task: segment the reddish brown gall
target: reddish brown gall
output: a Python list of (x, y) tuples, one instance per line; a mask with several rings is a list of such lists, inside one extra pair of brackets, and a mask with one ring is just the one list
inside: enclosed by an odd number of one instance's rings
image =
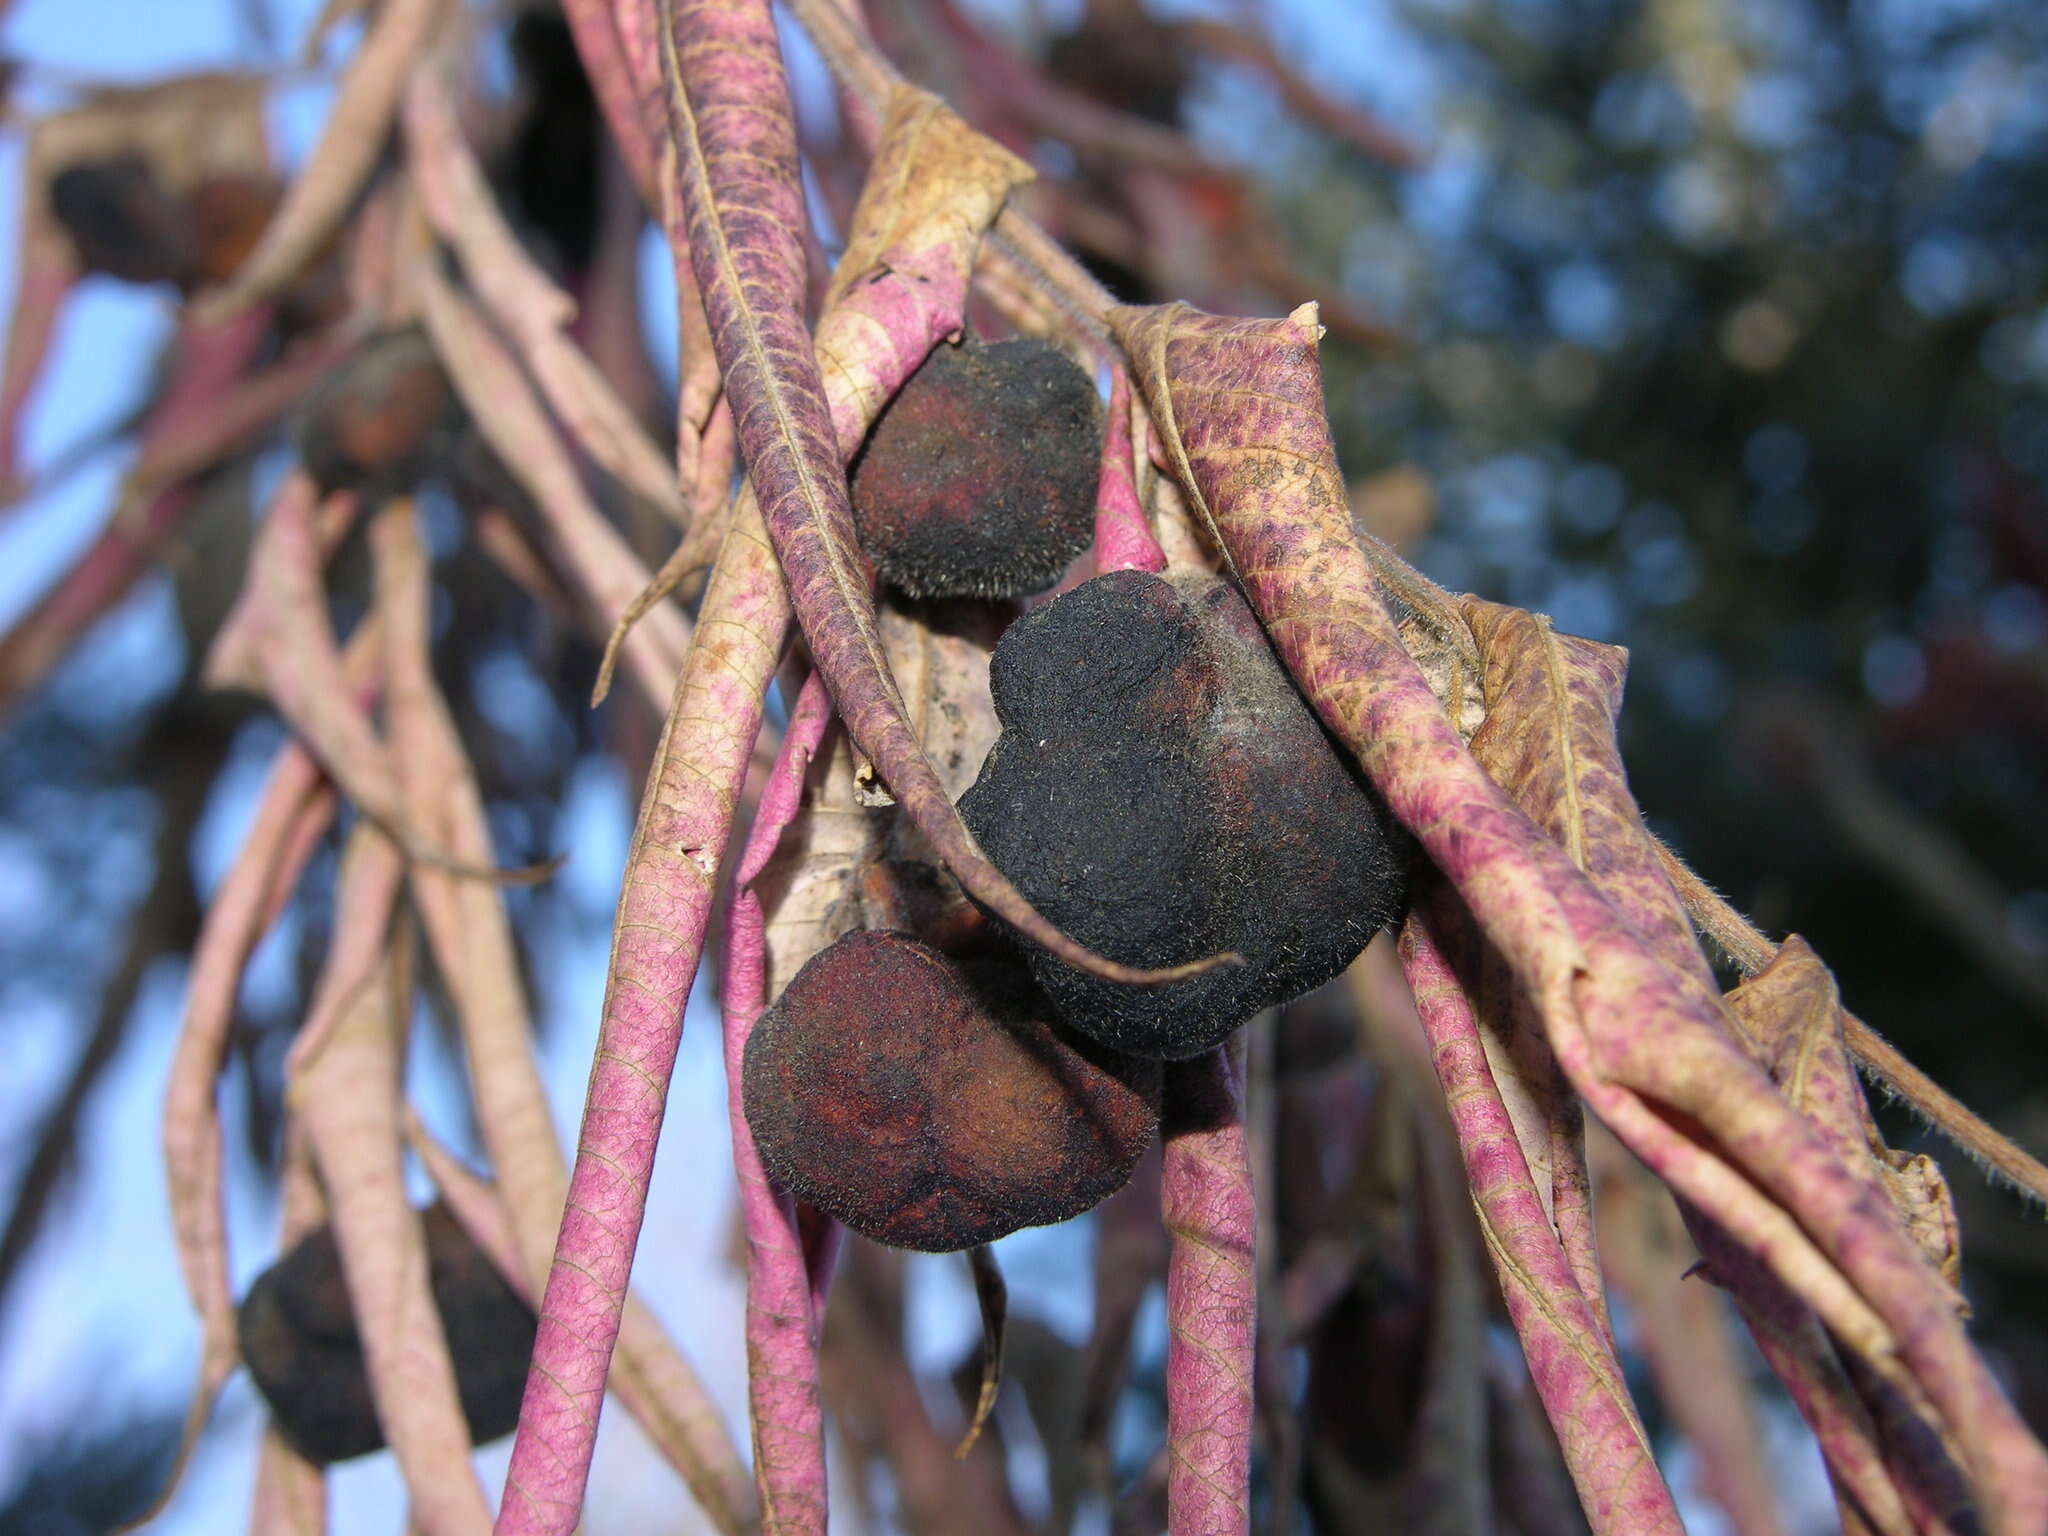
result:
[(306, 406), (297, 436), (302, 463), (323, 492), (349, 489), (376, 496), (409, 489), (443, 453), (450, 435), (454, 400), (445, 374), (426, 339), (415, 330), (388, 332), (370, 341), (322, 383)]
[(1125, 1183), (1156, 1131), (1160, 1069), (1061, 1032), (1015, 959), (1002, 955), (956, 962), (904, 934), (859, 930), (807, 962), (760, 1021), (747, 1045), (743, 1081), (745, 1110), (765, 1167), (779, 1184), (862, 1235), (893, 1247), (952, 1252), (990, 1242), (1021, 1228), (1061, 1221), (1090, 1209)]
[(851, 473), (852, 506), (863, 546), (884, 581), (912, 597), (1016, 597), (1050, 588), (1091, 541), (1103, 416), (1091, 378), (1056, 347), (1033, 338), (937, 347), (883, 412)]

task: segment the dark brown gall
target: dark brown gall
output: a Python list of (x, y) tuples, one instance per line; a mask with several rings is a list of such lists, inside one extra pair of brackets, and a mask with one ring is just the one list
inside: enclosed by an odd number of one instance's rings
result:
[[(386, 1443), (373, 1404), (365, 1360), (334, 1234), (326, 1225), (313, 1231), (252, 1284), (238, 1311), (240, 1350), (282, 1436), (306, 1459), (322, 1465), (375, 1452)], [(475, 1444), (507, 1435), (516, 1425), (536, 1326), (535, 1316), (446, 1209), (438, 1203), (422, 1212), (431, 1291), (446, 1334), (462, 1406)]]
[(1031, 972), (1070, 1026), (1120, 1050), (1168, 1058), (1191, 1057), (1217, 1044), (1257, 1011), (1300, 995), (1342, 971), (1403, 903), (1407, 840), (1293, 687), (1243, 597), (1221, 578), (1116, 571), (1088, 581), (1009, 627), (994, 656), (990, 688), (1003, 731), (959, 809), (984, 851), (1048, 919), (1094, 951), (1125, 963), (1158, 968), (1233, 951), (1245, 962), (1154, 988), (1108, 983), (1031, 950)]
[(1102, 432), (1102, 409), (1092, 378), (1057, 348), (1032, 338), (982, 344), (971, 339), (957, 346), (939, 345), (884, 410), (852, 470), (849, 488), (862, 545), (884, 581), (913, 598), (1024, 596), (1052, 586), (1091, 541)]
[(390, 331), (366, 343), (349, 361), (324, 380), (306, 406), (297, 435), (302, 464), (324, 493), (347, 489), (374, 496), (409, 490), (438, 459), (445, 457), (456, 413), (447, 377), (426, 339), (417, 330)]
[(763, 1163), (776, 1182), (860, 1234), (887, 1245), (927, 1251), (966, 1250), (1025, 1227), (1061, 1221), (1090, 1209), (1125, 1183), (1156, 1132), (1160, 1068), (1064, 1033), (1014, 957), (1000, 954), (957, 963), (904, 934), (859, 930), (812, 957), (759, 1022), (745, 1050), (744, 1106)]

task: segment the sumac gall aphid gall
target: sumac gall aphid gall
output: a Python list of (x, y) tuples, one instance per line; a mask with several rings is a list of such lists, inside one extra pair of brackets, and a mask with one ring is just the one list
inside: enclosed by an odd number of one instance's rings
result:
[(1091, 540), (1103, 421), (1099, 398), (1089, 375), (1051, 344), (1027, 338), (984, 344), (972, 340), (937, 347), (885, 409), (853, 467), (850, 482), (853, 511), (863, 547), (884, 581), (911, 597), (1015, 597), (1050, 588)]
[(1129, 964), (1160, 967), (1233, 951), (1245, 961), (1162, 987), (1127, 986), (1090, 976), (1032, 950), (1030, 969), (1069, 1024), (1115, 1048), (1176, 1059), (1213, 1047), (1258, 1010), (1293, 998), (1339, 973), (1402, 906), (1406, 847), (1386, 811), (1292, 686), (1243, 597), (1221, 578), (1117, 571), (1090, 580), (1009, 627), (994, 656), (990, 688), (1004, 730), (959, 809), (984, 850), (1047, 918), (1098, 953)]
[(1019, 961), (1003, 952), (956, 962), (907, 935), (863, 930), (847, 935), (811, 959), (759, 1022), (746, 1047), (743, 1082), (745, 1111), (765, 1167), (778, 1183), (862, 1235), (891, 1246), (934, 1252), (970, 1249), (1022, 1228), (1061, 1221), (1090, 1209), (1124, 1184), (1156, 1131), (1160, 1068), (1062, 1032)]

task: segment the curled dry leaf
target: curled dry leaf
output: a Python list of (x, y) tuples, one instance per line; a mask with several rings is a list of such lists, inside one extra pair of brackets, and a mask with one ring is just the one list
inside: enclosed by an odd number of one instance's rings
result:
[(423, 206), (438, 235), (457, 253), (483, 306), (513, 341), (546, 400), (573, 440), (618, 483), (681, 524), (688, 518), (673, 469), (605, 377), (566, 332), (577, 306), (526, 253), (502, 214), (462, 133), (444, 86), (434, 69), (416, 71), (406, 97), (404, 120), (409, 156)]
[[(1985, 1173), (2032, 1199), (2048, 1205), (2048, 1169), (1931, 1080), (1858, 1017), (1846, 1011), (1840, 1016), (1845, 1042), (1861, 1068), (1875, 1081), (1902, 1099), (1975, 1160)], [(1661, 842), (1656, 846), (1662, 865), (1699, 932), (1730, 958), (1744, 975), (1753, 975), (1770, 963), (1778, 947), (1734, 909)]]
[[(532, 1045), (530, 1014), (503, 894), (494, 887), (414, 860), (408, 869), (412, 893), (465, 1043), (477, 1118), (499, 1182), (496, 1191), (515, 1247), (521, 1292), (537, 1297), (544, 1286), (566, 1191), (567, 1174)], [(401, 793), (415, 825), (465, 862), (488, 863), (493, 853), (481, 792), (432, 673), (428, 640), (427, 565), (412, 506), (400, 501), (385, 509), (372, 528), (381, 613), (389, 634), (389, 726)], [(615, 1380), (622, 1398), (707, 1509), (731, 1507), (745, 1479), (720, 1418), (696, 1375), (641, 1304), (629, 1299)]]
[(434, 30), (444, 14), (444, 0), (387, 0), (379, 8), (346, 71), (319, 140), (258, 242), (229, 284), (202, 302), (214, 314), (227, 314), (285, 291), (316, 258), (335, 234), (377, 164), (397, 111), (406, 76), (428, 52)]
[[(474, 307), (427, 262), (412, 269), (426, 326), (457, 390), (488, 443), (533, 498), (567, 566), (598, 613), (614, 620), (649, 583), (645, 566), (590, 501), (568, 453), (514, 360)], [(659, 708), (667, 701), (690, 640), (690, 624), (678, 609), (663, 606), (625, 641), (625, 657), (644, 696)]]
[(1804, 939), (1788, 937), (1767, 966), (1726, 996), (1730, 1016), (1788, 1098), (1833, 1139), (1848, 1165), (1890, 1198), (1923, 1253), (1954, 1290), (1953, 1304), (1961, 1311), (1959, 1229), (1947, 1184), (1930, 1158), (1894, 1151), (1884, 1144), (1848, 1057), (1842, 1029), (1842, 1009), (1833, 976)]
[(1216, 1536), (1249, 1531), (1255, 1317), (1254, 1206), (1237, 1071), (1221, 1045), (1192, 1061), (1167, 1063), (1162, 1121), (1161, 1207), (1170, 1245), (1167, 1279), (1168, 1356), (1167, 1361), (1168, 1505), (1170, 1529)]
[(1697, 1255), (1669, 1193), (1610, 1136), (1596, 1130), (1590, 1144), (1596, 1177), (1599, 1242), (1602, 1262), (1635, 1323), (1631, 1343), (1646, 1361), (1663, 1407), (1697, 1453), (1701, 1490), (1720, 1506), (1737, 1536), (1783, 1536), (1784, 1528), (1751, 1397), (1721, 1298), (1692, 1268)]
[[(631, 844), (615, 928), (604, 1010), (569, 1196), (542, 1310), (534, 1361), (498, 1527), (502, 1533), (568, 1532), (578, 1517), (604, 1383), (687, 997), (696, 973), (716, 879), (762, 715), (763, 694), (779, 660), (791, 613), (787, 588), (751, 490), (742, 494), (700, 607), (697, 629), (657, 750)], [(887, 275), (860, 289), (872, 302), (836, 304), (821, 317), (814, 347), (829, 360), (827, 402), (841, 454), (850, 457), (881, 407), (947, 326), (928, 312), (960, 293)], [(888, 186), (919, 187), (932, 181), (914, 168), (925, 157), (941, 153), (964, 128), (935, 132), (932, 110), (909, 114), (878, 158), (875, 176)], [(852, 230), (850, 250), (875, 247), (870, 221), (889, 228), (898, 205), (878, 198)], [(971, 248), (977, 224), (939, 225), (944, 236)], [(896, 272), (895, 250), (884, 242), (881, 254)]]
[[(1124, 982), (1161, 981), (1206, 970), (1207, 962), (1155, 974), (1107, 962), (1059, 932), (982, 856), (923, 755), (881, 651), (871, 596), (815, 356), (799, 325), (804, 306), (803, 211), (790, 102), (770, 10), (757, 0), (683, 0), (673, 5), (665, 64), (691, 250), (748, 468), (807, 640), (852, 737), (962, 886), (1031, 941), (1075, 966)], [(855, 232), (826, 296), (826, 305), (865, 314), (898, 343), (924, 351), (956, 330), (976, 238), (1029, 169), (928, 97), (900, 92), (891, 102), (887, 127), (934, 141), (925, 159), (877, 160), (855, 215)]]
[[(1980, 1513), (1992, 1531), (2031, 1531), (2048, 1522), (2048, 1460), (1971, 1348), (1940, 1284), (1884, 1199), (1859, 1182), (1820, 1133), (1788, 1104), (1733, 1037), (1687, 928), (1653, 848), (1634, 812), (1612, 748), (1611, 719), (1521, 791), (1536, 801), (1524, 810), (1472, 760), (1400, 642), (1348, 512), (1322, 405), (1312, 313), (1277, 322), (1226, 322), (1177, 306), (1114, 316), (1178, 473), (1215, 526), (1295, 678), (1465, 901), (1539, 1009), (1547, 1038), (1579, 1095), (1678, 1193), (1721, 1226), (1881, 1373), (1924, 1390), (1965, 1455)], [(1487, 704), (1513, 685), (1553, 688), (1555, 655), (1508, 657), (1505, 645), (1488, 657)], [(1599, 824), (1582, 873), (1543, 822), (1563, 805)], [(1690, 955), (1660, 953), (1659, 937), (1675, 930)], [(1229, 410), (1207, 408), (1217, 391), (1231, 392)], [(1577, 726), (1581, 699), (1563, 709)]]
[(328, 619), (321, 567), (355, 512), (354, 496), (340, 492), (321, 505), (310, 477), (301, 469), (288, 476), (269, 510), (251, 558), (243, 596), (219, 632), (201, 674), (214, 687), (248, 687), (262, 690), (348, 798), (374, 823), (398, 841), (410, 857), (471, 876), (495, 880), (495, 869), (468, 865), (429, 844), (409, 823), (387, 747), (343, 679), (340, 655)]
[(1595, 1535), (1683, 1530), (1629, 1393), (1608, 1330), (1583, 1293), (1529, 1166), (1521, 1135), (1495, 1079), (1472, 1004), (1437, 935), (1471, 921), (1431, 875), (1423, 878), (1400, 936), (1400, 954), (1457, 1136), (1485, 1243), (1539, 1394)]
[(694, 466), (700, 472), (715, 456), (695, 446), (710, 430), (714, 405), (723, 395), (723, 379), (691, 254), (679, 182), (679, 152), (669, 127), (668, 87), (663, 66), (663, 18), (659, 0), (615, 0), (618, 37), (627, 72), (638, 94), (644, 130), (654, 144), (655, 195), (650, 202), (668, 242), (676, 285), (678, 338), (678, 467), (686, 487), (693, 479), (693, 455), (703, 451), (704, 464)]
[[(1544, 621), (1526, 613), (1466, 598), (1464, 607), (1484, 659), (1484, 690), (1489, 718), (1520, 724), (1497, 734), (1484, 727), (1474, 736), (1474, 754), (1606, 891), (1617, 895), (1649, 945), (1689, 997), (1708, 1007), (1716, 1002), (1712, 978), (1627, 790), (1614, 732), (1627, 659), (1620, 650), (1554, 634)], [(1880, 1429), (1855, 1401), (1861, 1395), (1879, 1420), (1911, 1415), (1893, 1389), (1855, 1386), (1867, 1369), (1854, 1358), (1843, 1359), (1788, 1283), (1708, 1212), (1685, 1200), (1680, 1208), (1712, 1275), (1730, 1290), (1765, 1355), (1816, 1428), (1844, 1499), (1883, 1529), (1897, 1507), (1931, 1515), (1958, 1503), (1955, 1473), (1937, 1452), (1907, 1465), (1873, 1438)], [(1912, 1438), (1895, 1430), (1893, 1442)]]
[[(424, 1237), (403, 1185), (401, 1101), (403, 1017), (411, 999), (388, 940), (390, 917), (403, 873), (403, 856), (384, 835), (363, 821), (344, 852), (334, 945), (287, 1070), (287, 1105), (303, 1128), (333, 1207), (333, 1225), (378, 1417), (406, 1483), (413, 1516), (424, 1536), (471, 1536), (490, 1527), (488, 1507), (469, 1461), (469, 1436), (442, 1327), (430, 1292)], [(374, 944), (378, 962), (365, 973), (353, 961), (364, 943)]]
[[(293, 741), (280, 749), (241, 848), (211, 902), (194, 952), (183, 1015), (166, 1090), (163, 1138), (173, 1229), (187, 1291), (202, 1322), (202, 1359), (197, 1397), (208, 1400), (232, 1369), (237, 1357), (222, 1188), (222, 1136), (215, 1097), (217, 1080), (227, 1060), (237, 989), (249, 956), (278, 913), (338, 806), (310, 752)], [(373, 619), (353, 636), (343, 658), (344, 675), (358, 695), (382, 669), (381, 636)]]
[(824, 1532), (827, 1518), (826, 1460), (817, 1361), (819, 1324), (794, 1201), (769, 1183), (744, 1112), (742, 1083), (746, 1044), (767, 1002), (767, 949), (761, 898), (752, 885), (773, 855), (786, 828), (799, 816), (808, 771), (832, 722), (832, 709), (822, 679), (814, 672), (800, 689), (735, 876), (723, 975), (723, 1042), (735, 1168), (746, 1240), (746, 1335), (755, 1474), (765, 1531)]

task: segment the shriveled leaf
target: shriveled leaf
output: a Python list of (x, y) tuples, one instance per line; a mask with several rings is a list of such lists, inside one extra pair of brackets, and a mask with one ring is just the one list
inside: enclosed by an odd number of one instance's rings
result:
[(1598, 1193), (1599, 1241), (1603, 1265), (1634, 1322), (1632, 1345), (1647, 1361), (1662, 1405), (1699, 1456), (1701, 1490), (1720, 1506), (1737, 1536), (1781, 1536), (1785, 1530), (1759, 1433), (1755, 1401), (1743, 1377), (1723, 1303), (1704, 1276), (1692, 1272), (1697, 1255), (1668, 1192), (1609, 1136), (1596, 1133), (1592, 1146)]
[[(1832, 975), (1804, 939), (1788, 936), (1769, 965), (1726, 996), (1729, 1013), (1789, 1099), (1832, 1138), (1850, 1168), (1859, 1170), (1889, 1197), (1921, 1250), (1952, 1288), (1960, 1286), (1959, 1230), (1948, 1186), (1930, 1158), (1893, 1151), (1883, 1143), (1843, 1043), (1841, 1003)], [(1959, 1290), (1953, 1301), (1962, 1308)]]
[(745, 1046), (766, 1004), (767, 949), (762, 904), (751, 883), (769, 862), (785, 829), (799, 815), (806, 775), (832, 722), (831, 705), (821, 678), (813, 673), (798, 694), (783, 742), (739, 863), (729, 918), (722, 1005), (729, 1116), (747, 1252), (746, 1330), (749, 1392), (756, 1481), (766, 1531), (824, 1532), (827, 1518), (826, 1460), (817, 1361), (819, 1319), (793, 1200), (769, 1183), (745, 1117), (742, 1088)]
[(592, 360), (565, 331), (577, 312), (575, 302), (528, 256), (501, 212), (459, 127), (444, 85), (433, 70), (416, 71), (406, 97), (404, 120), (409, 152), (423, 207), (439, 235), (457, 253), (483, 306), (511, 339), (547, 401), (573, 440), (621, 485), (679, 523), (688, 521), (676, 472)]
[[(1588, 841), (1586, 872), (1474, 763), (1398, 639), (1373, 573), (1392, 557), (1370, 560), (1348, 516), (1322, 405), (1312, 316), (1302, 311), (1282, 322), (1230, 322), (1175, 307), (1113, 316), (1182, 478), (1217, 529), (1290, 671), (1460, 894), (1540, 1010), (1547, 1037), (1577, 1091), (1653, 1170), (1803, 1299), (1842, 1341), (1896, 1381), (1917, 1380), (1966, 1454), (1979, 1507), (1992, 1530), (2026, 1531), (2048, 1521), (2048, 1460), (1970, 1347), (1938, 1281), (1881, 1197), (1859, 1183), (1822, 1136), (1789, 1105), (1734, 1039), (1687, 932), (1692, 962), (1658, 954), (1662, 904), (1675, 906), (1652, 843), (1631, 811), (1605, 819), (1617, 836)], [(1626, 789), (1597, 759), (1541, 785), (1549, 799)], [(1540, 656), (1508, 668), (1509, 678), (1549, 666)]]
[[(1701, 1004), (1716, 1002), (1711, 974), (1628, 792), (1614, 734), (1625, 672), (1624, 652), (1558, 634), (1533, 615), (1467, 598), (1464, 608), (1482, 652), (1488, 718), (1506, 725), (1497, 733), (1483, 726), (1473, 739), (1474, 754), (1625, 910), (1686, 995)], [(1912, 1416), (1891, 1391), (1856, 1391), (1859, 1364), (1841, 1358), (1782, 1273), (1773, 1273), (1764, 1252), (1688, 1201), (1679, 1207), (1711, 1274), (1730, 1290), (1767, 1359), (1817, 1430), (1836, 1482), (1851, 1506), (1880, 1530), (1896, 1519), (1895, 1510), (1932, 1511), (1955, 1503), (1954, 1472), (1936, 1458), (1908, 1466), (1880, 1447), (1872, 1417), (1856, 1400), (1859, 1395), (1878, 1415)], [(1867, 1160), (1859, 1143), (1836, 1141), (1846, 1169)]]
[[(425, 1536), (470, 1536), (489, 1529), (489, 1511), (468, 1459), (469, 1439), (441, 1321), (429, 1288), (426, 1249), (417, 1214), (405, 1194), (400, 1099), (404, 994), (398, 997), (386, 930), (404, 867), (397, 846), (364, 821), (344, 853), (334, 950), (316, 988), (300, 1044), (312, 1039), (315, 1050), (294, 1049), (286, 1091), (332, 1202), (334, 1228), (378, 1418), (404, 1477), (414, 1517)], [(357, 962), (361, 944), (374, 937), (378, 960), (366, 975)], [(368, 926), (380, 906), (385, 921)]]
[[(631, 846), (615, 929), (606, 1000), (569, 1197), (546, 1294), (499, 1527), (503, 1534), (570, 1531), (578, 1518), (603, 1387), (688, 993), (696, 973), (716, 880), (762, 715), (762, 697), (779, 659), (791, 614), (789, 594), (751, 489), (741, 496), (701, 606), (695, 636), (664, 728)], [(898, 273), (875, 281), (821, 317), (815, 349), (832, 361), (827, 403), (841, 456), (851, 457), (877, 413), (947, 327), (931, 311), (947, 305), (947, 293)], [(951, 142), (929, 131), (930, 111), (907, 116), (876, 165), (900, 166)], [(879, 291), (889, 300), (881, 310), (853, 299)], [(889, 219), (894, 205), (881, 200), (864, 217)], [(956, 236), (971, 245), (971, 221)], [(927, 179), (904, 173), (906, 185)]]
[(444, 0), (384, 0), (346, 71), (319, 140), (258, 242), (230, 283), (204, 301), (215, 314), (229, 313), (284, 292), (316, 258), (337, 230), (376, 166), (394, 120), (408, 72), (423, 58), (444, 11)]
[[(500, 1182), (497, 1191), (517, 1253), (523, 1291), (537, 1298), (544, 1286), (566, 1193), (567, 1173), (533, 1049), (531, 1021), (504, 899), (497, 888), (414, 860), (408, 868), (412, 892), (466, 1045), (478, 1122)], [(372, 530), (381, 613), (389, 635), (389, 723), (400, 790), (414, 824), (466, 862), (487, 863), (493, 855), (481, 792), (432, 673), (428, 642), (427, 569), (411, 506), (400, 501), (382, 512)], [(728, 1501), (727, 1490), (743, 1478), (715, 1407), (693, 1371), (638, 1302), (628, 1302), (636, 1321), (621, 1341), (617, 1381), (622, 1398), (707, 1508)]]
[[(338, 805), (309, 751), (291, 742), (278, 753), (244, 842), (210, 904), (193, 956), (179, 1036), (168, 1079), (163, 1122), (164, 1157), (172, 1219), (184, 1281), (203, 1328), (199, 1396), (209, 1399), (238, 1359), (222, 1188), (222, 1136), (216, 1104), (216, 1082), (227, 1060), (237, 992), (247, 960), (302, 872), (318, 837), (331, 822)], [(381, 671), (381, 638), (372, 622), (357, 632), (343, 657), (349, 685), (359, 690)]]
[(1189, 1062), (1169, 1064), (1165, 1082), (1161, 1208), (1170, 1243), (1167, 1283), (1168, 1511), (1171, 1530), (1222, 1533), (1249, 1531), (1255, 1317), (1254, 1204), (1237, 1074), (1223, 1046)]
[(1597, 1534), (1683, 1530), (1625, 1383), (1607, 1330), (1581, 1290), (1525, 1157), (1517, 1128), (1495, 1081), (1471, 1003), (1436, 936), (1444, 926), (1470, 921), (1431, 877), (1417, 894), (1400, 938), (1401, 956), (1457, 1135), (1482, 1234), (1537, 1388), (1592, 1529)]
[[(773, 23), (766, 0), (682, 0), (672, 6), (670, 111), (691, 250), (746, 462), (807, 640), (852, 736), (962, 886), (1031, 941), (1071, 964), (1123, 982), (1166, 980), (1202, 966), (1152, 974), (1097, 957), (1049, 924), (979, 851), (922, 753), (881, 650), (871, 596), (815, 355), (800, 325), (804, 304), (803, 213), (792, 112)], [(879, 157), (826, 304), (867, 315), (897, 342), (924, 350), (957, 330), (975, 242), (1028, 169), (931, 99), (903, 91), (893, 98), (886, 133), (907, 148), (896, 158)], [(930, 141), (915, 159), (906, 146)]]
[[(564, 561), (592, 605), (606, 620), (614, 620), (649, 582), (647, 570), (613, 526), (594, 508), (554, 427), (510, 354), (471, 304), (428, 263), (413, 269), (427, 329), (456, 389), (487, 442), (536, 503)], [(678, 609), (661, 607), (626, 641), (625, 657), (645, 698), (659, 705), (667, 701), (690, 640), (690, 625)]]

